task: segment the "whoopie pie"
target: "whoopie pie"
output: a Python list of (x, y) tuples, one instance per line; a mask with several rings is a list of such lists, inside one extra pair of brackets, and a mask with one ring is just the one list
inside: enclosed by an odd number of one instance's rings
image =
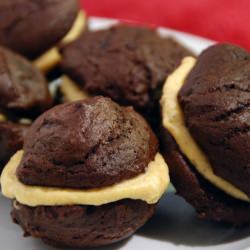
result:
[(19, 224), (27, 235), (39, 238), (51, 245), (65, 247), (101, 246), (113, 243), (128, 237), (144, 224), (153, 215), (156, 204), (167, 188), (169, 181), (167, 165), (159, 152), (157, 138), (145, 120), (130, 107), (121, 107), (110, 99), (99, 96), (80, 101), (59, 105), (42, 114), (30, 127), (24, 140), (24, 149), (14, 155), (3, 171), (1, 178), (2, 194), (13, 200), (12, 217), (15, 223)]
[(80, 37), (73, 42), (61, 48), (62, 58), (61, 65), (62, 71), (66, 74), (90, 95), (103, 95), (111, 98), (121, 105), (131, 105), (140, 113), (150, 121), (153, 126), (158, 125), (159, 111), (158, 101), (161, 95), (162, 86), (166, 78), (176, 67), (184, 56), (191, 55), (189, 51), (172, 38), (160, 36), (156, 30), (148, 28), (131, 26), (122, 24), (104, 30), (84, 32)]
[(217, 44), (205, 50), (196, 60), (190, 57), (184, 59), (181, 65), (167, 80), (164, 85), (161, 101), (162, 113), (161, 146), (164, 156), (169, 166), (171, 179), (177, 190), (177, 193), (184, 197), (194, 207), (201, 218), (238, 225), (250, 223), (250, 79), (250, 54), (242, 48), (228, 44)]

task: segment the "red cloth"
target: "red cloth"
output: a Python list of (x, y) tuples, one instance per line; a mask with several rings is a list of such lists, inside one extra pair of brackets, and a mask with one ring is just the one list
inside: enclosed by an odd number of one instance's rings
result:
[(164, 26), (203, 36), (212, 39), (219, 41), (226, 41), (241, 45), (246, 48), (250, 49), (250, 0), (83, 0), (81, 4), (90, 16), (95, 16), (115, 18), (134, 21), (146, 24), (152, 24)]

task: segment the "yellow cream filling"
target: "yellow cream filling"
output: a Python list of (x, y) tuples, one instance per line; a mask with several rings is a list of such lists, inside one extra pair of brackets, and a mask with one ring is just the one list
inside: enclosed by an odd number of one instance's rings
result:
[[(34, 61), (34, 65), (42, 71), (46, 73), (50, 70), (61, 61), (61, 56), (58, 50), (58, 47), (53, 47)], [(60, 43), (61, 44), (65, 45), (77, 39), (85, 28), (86, 22), (86, 16), (84, 12), (80, 11), (71, 29), (68, 33), (63, 39)]]
[(187, 57), (183, 59), (181, 64), (167, 79), (164, 85), (162, 98), (161, 99), (162, 114), (163, 120), (163, 125), (171, 134), (174, 138), (183, 153), (190, 161), (201, 175), (217, 187), (233, 197), (250, 203), (250, 198), (243, 192), (233, 185), (227, 181), (220, 177), (215, 175), (209, 161), (205, 155), (194, 140), (186, 127), (182, 111), (177, 98), (179, 92), (184, 83), (187, 76), (196, 63), (196, 59), (191, 57)]
[(84, 29), (85, 29), (86, 25), (86, 15), (84, 11), (79, 11), (78, 15), (70, 31), (66, 35), (61, 42), (64, 45), (69, 43), (77, 39)]
[(87, 99), (90, 96), (85, 92), (74, 82), (69, 78), (66, 76), (62, 76), (61, 79), (60, 89), (63, 96), (64, 102), (73, 102), (75, 101)]
[(75, 205), (92, 205), (97, 206), (128, 198), (137, 200), (137, 199), (145, 201), (149, 204), (156, 204), (167, 188), (169, 183), (168, 167), (163, 158), (158, 152), (156, 155), (154, 161), (150, 162), (146, 172), (136, 177), (108, 187), (98, 189), (82, 190), (55, 188), (51, 188), (35, 186), (28, 186), (21, 183), (16, 176), (16, 170), (23, 156), (23, 151), (18, 151), (11, 159), (4, 169), (1, 178), (2, 194), (6, 197), (12, 199), (16, 199), (19, 203), (33, 207), (38, 206)]
[(2, 114), (0, 114), (0, 121), (6, 121), (6, 117)]

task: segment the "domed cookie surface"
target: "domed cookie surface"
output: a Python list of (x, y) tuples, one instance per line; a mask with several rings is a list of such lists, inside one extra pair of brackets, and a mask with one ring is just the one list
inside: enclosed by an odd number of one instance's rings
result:
[(38, 56), (60, 41), (65, 36), (72, 26), (78, 11), (78, 4), (77, 0), (41, 0), (43, 1), (35, 0), (1, 0), (0, 5), (0, 44), (29, 58), (34, 58)]
[(108, 98), (96, 97), (81, 101), (57, 106), (43, 114), (34, 122), (26, 138), (24, 145), (24, 156), (17, 172), (20, 181), (29, 185), (55, 187), (84, 188), (97, 188), (111, 185), (138, 175), (146, 170), (149, 162), (153, 160), (158, 150), (158, 143), (155, 136), (143, 118), (139, 115), (131, 108), (122, 107), (116, 104)]
[(111, 98), (122, 105), (132, 105), (137, 111), (141, 113), (150, 120), (153, 120), (152, 116), (156, 116), (158, 111), (158, 102), (162, 86), (166, 78), (180, 62), (183, 57), (191, 53), (170, 38), (163, 38), (159, 36), (155, 30), (145, 28), (122, 25), (118, 25), (106, 30), (91, 32), (85, 32), (79, 39), (61, 49), (63, 58), (62, 65), (62, 69), (76, 82), (80, 84), (88, 92), (93, 95), (103, 95)]

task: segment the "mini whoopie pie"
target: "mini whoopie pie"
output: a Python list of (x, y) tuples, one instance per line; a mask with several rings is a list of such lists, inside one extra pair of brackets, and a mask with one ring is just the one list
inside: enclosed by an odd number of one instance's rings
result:
[(30, 235), (41, 239), (45, 242), (54, 246), (73, 247), (99, 246), (113, 243), (129, 236), (144, 224), (151, 217), (154, 212), (156, 204), (166, 189), (169, 182), (168, 169), (163, 157), (158, 152), (158, 140), (145, 120), (131, 108), (119, 106), (110, 99), (99, 96), (80, 101), (59, 105), (42, 114), (31, 126), (25, 138), (23, 151), (20, 151), (14, 155), (3, 171), (1, 178), (2, 192), (6, 197), (13, 199), (12, 219), (22, 227), (26, 235)]
[(61, 48), (62, 58), (61, 65), (62, 71), (66, 74), (74, 81), (80, 85), (82, 89), (91, 95), (101, 95), (110, 97), (121, 105), (131, 105), (149, 120), (154, 120), (158, 111), (158, 103), (163, 83), (167, 75), (171, 73), (180, 62), (183, 57), (192, 54), (179, 44), (172, 38), (161, 37), (155, 29), (144, 28), (120, 24), (104, 30), (84, 32), (80, 37), (73, 42)]
[(161, 102), (163, 125), (160, 138), (162, 151), (170, 169), (171, 180), (177, 189), (177, 193), (184, 197), (194, 207), (201, 218), (230, 223), (237, 225), (250, 223), (250, 101), (250, 54), (242, 48), (228, 44), (218, 44), (210, 47), (201, 54), (197, 60), (191, 57), (185, 58), (180, 66), (168, 78), (164, 86)]
[(34, 0), (1, 0), (0, 5), (0, 19), (1, 23), (0, 28), (0, 45), (8, 48), (30, 59), (36, 59), (35, 64), (42, 70), (47, 71), (55, 66), (61, 59), (56, 47), (61, 44), (66, 44), (78, 37), (85, 27), (85, 17), (84, 13), (80, 11), (78, 0), (44, 0), (40, 1)]

